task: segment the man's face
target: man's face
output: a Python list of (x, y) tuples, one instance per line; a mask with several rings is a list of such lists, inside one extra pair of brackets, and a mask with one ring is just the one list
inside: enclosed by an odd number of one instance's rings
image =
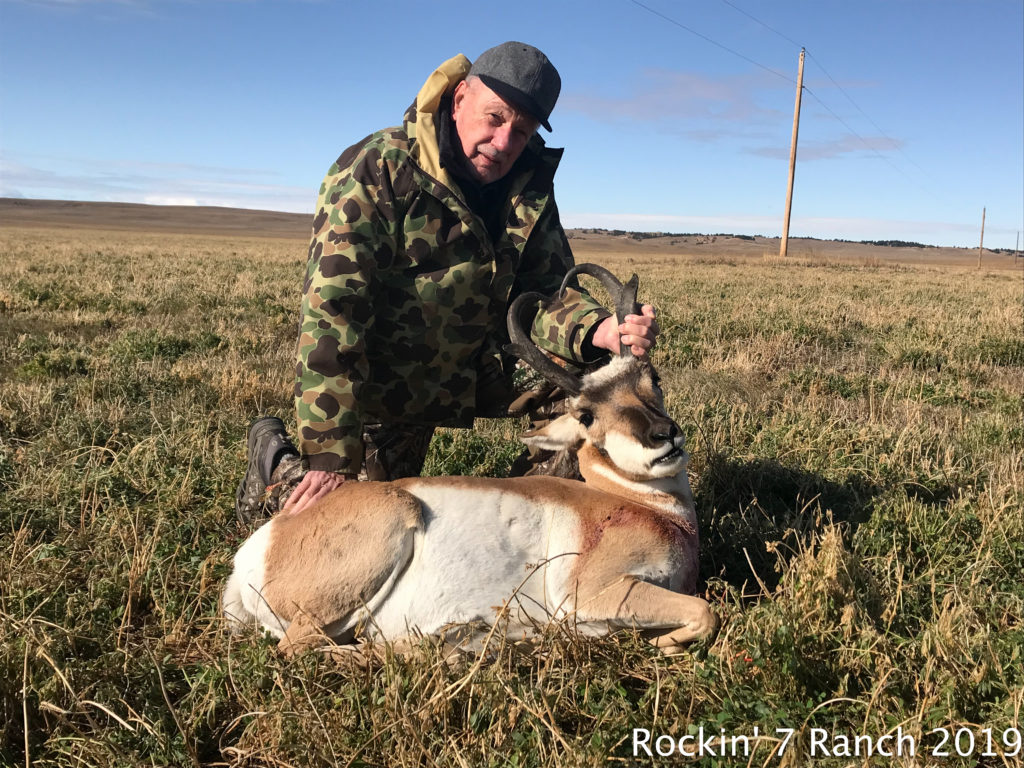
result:
[(457, 133), (464, 153), (479, 182), (485, 184), (496, 181), (508, 173), (537, 129), (539, 123), (536, 119), (516, 109), (478, 79), (458, 83), (454, 93), (452, 113)]

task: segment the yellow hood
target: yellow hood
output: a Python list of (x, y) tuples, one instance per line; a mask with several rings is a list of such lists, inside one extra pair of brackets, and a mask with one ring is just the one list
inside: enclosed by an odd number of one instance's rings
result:
[(426, 173), (448, 185), (452, 183), (446, 172), (441, 168), (435, 118), (443, 95), (467, 76), (471, 66), (470, 60), (461, 53), (440, 65), (428, 78), (416, 98), (416, 141), (414, 153), (419, 164)]

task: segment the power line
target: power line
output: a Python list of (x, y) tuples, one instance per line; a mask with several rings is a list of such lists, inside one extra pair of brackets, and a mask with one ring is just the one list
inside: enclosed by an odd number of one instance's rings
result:
[[(860, 113), (878, 132), (881, 136), (889, 141), (904, 158), (906, 161), (912, 165), (925, 176), (930, 178), (930, 175), (922, 168), (904, 153), (898, 142), (890, 138), (864, 110), (858, 105), (844, 88), (832, 77), (821, 63), (808, 51), (809, 56), (819, 67), (832, 83)], [(724, 3), (728, 0), (722, 0)]]
[[(822, 71), (831, 82), (853, 106), (875, 129), (886, 140), (899, 152), (908, 163), (914, 167), (927, 178), (931, 178), (928, 173), (904, 153), (899, 143), (887, 135), (877, 124), (854, 100), (850, 95), (831, 75), (824, 66), (808, 49), (807, 54)], [(758, 24), (792, 45), (805, 48), (791, 38), (740, 7), (729, 0), (721, 0), (721, 2)], [(815, 94), (805, 88), (816, 101), (838, 120), (871, 151), (877, 156), (883, 159), (902, 174), (904, 172), (899, 169), (873, 148), (869, 146), (865, 140), (834, 112)]]
[(726, 51), (731, 54), (740, 58), (792, 84), (795, 84), (795, 80), (742, 54), (662, 13), (646, 5), (638, 0), (629, 0), (634, 4), (654, 15)]
[[(822, 107), (864, 145), (866, 149), (885, 162), (897, 172), (913, 184), (914, 180), (909, 177), (906, 172), (894, 164), (891, 160), (880, 153), (877, 149), (873, 147), (843, 119), (817, 96), (810, 88), (804, 85), (804, 90)], [(898, 147), (894, 141), (886, 137), (888, 141), (892, 142), (894, 146)]]
[(743, 9), (726, 0), (720, 0), (725, 4), (752, 20), (793, 45), (802, 48), (804, 47), (784, 34), (775, 29)]
[[(637, 0), (629, 0), (634, 4), (652, 14), (729, 53), (794, 85), (796, 81), (786, 75), (760, 63), (696, 30)], [(913, 183), (905, 171), (897, 166), (888, 158), (884, 156), (834, 111), (819, 97), (807, 87), (802, 87), (823, 108), (839, 122), (874, 155), (885, 162), (897, 172)], [(891, 138), (861, 109), (847, 92), (832, 77), (820, 62), (808, 51), (809, 55), (833, 84), (894, 148), (912, 165), (926, 177), (930, 178), (928, 173), (906, 156), (897, 142)], [(782, 39), (796, 46), (805, 48), (791, 38), (728, 0), (721, 0), (721, 2), (750, 19)], [(927, 190), (933, 194), (934, 190)]]

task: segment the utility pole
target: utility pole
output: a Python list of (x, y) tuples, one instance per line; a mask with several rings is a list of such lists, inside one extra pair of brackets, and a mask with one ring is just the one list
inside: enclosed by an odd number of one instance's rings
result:
[(984, 239), (984, 235), (985, 219), (986, 210), (983, 206), (983, 214), (981, 228), (981, 240), (979, 246), (978, 261), (977, 268), (980, 269), (982, 264), (983, 243)]
[(799, 121), (801, 105), (803, 74), (805, 55), (805, 49), (802, 48), (800, 53), (796, 96), (791, 146), (788, 183), (785, 214), (780, 249), (780, 257), (785, 257), (787, 253), (791, 212), (792, 198), (794, 183), (798, 136)]

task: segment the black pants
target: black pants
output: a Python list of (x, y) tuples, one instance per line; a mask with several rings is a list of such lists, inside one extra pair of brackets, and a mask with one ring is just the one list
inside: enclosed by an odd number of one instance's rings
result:
[[(420, 475), (436, 426), (429, 425), (392, 423), (368, 425), (364, 428), (364, 465), (359, 480), (387, 481)], [(563, 391), (549, 387), (541, 387), (522, 394), (507, 410), (507, 416), (529, 415), (531, 429), (540, 428), (565, 412), (566, 400)], [(578, 465), (575, 456), (527, 447), (514, 461), (510, 470), (510, 476), (548, 475), (578, 479)], [(281, 508), (307, 471), (298, 456), (286, 456), (273, 472), (268, 502), (272, 512)]]

